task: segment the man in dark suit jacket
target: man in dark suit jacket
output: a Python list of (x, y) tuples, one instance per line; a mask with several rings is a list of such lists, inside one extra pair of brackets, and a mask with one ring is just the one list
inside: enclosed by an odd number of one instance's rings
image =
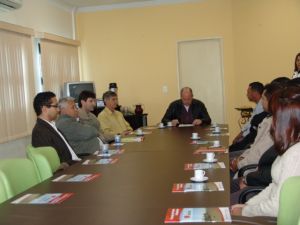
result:
[(33, 106), (38, 118), (35, 126), (32, 132), (32, 146), (37, 147), (50, 146), (54, 148), (57, 152), (60, 159), (61, 163), (66, 162), (64, 163), (72, 164), (76, 161), (80, 160), (75, 153), (63, 136), (58, 130), (55, 125), (54, 121), (59, 113), (57, 100), (55, 94), (51, 92), (42, 92), (38, 93), (34, 99)]
[(181, 123), (182, 124), (191, 124), (196, 125), (209, 124), (211, 123), (211, 119), (204, 104), (200, 101), (196, 99), (193, 99), (193, 94), (192, 89), (188, 87), (183, 87), (185, 88), (182, 88), (180, 93), (181, 95), (181, 99), (175, 101), (170, 104), (162, 120), (163, 124), (171, 121), (173, 126), (175, 126)]

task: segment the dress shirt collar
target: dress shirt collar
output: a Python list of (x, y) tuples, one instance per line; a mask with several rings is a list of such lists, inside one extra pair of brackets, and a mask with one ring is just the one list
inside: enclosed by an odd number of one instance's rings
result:
[(109, 108), (105, 107), (104, 111), (110, 115), (111, 115), (116, 111), (111, 111)]

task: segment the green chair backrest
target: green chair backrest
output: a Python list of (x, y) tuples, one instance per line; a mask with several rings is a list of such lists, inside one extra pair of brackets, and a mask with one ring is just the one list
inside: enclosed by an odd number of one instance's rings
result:
[(4, 183), (2, 179), (1, 178), (1, 177), (5, 175), (1, 174), (4, 172), (0, 171), (0, 200), (0, 204), (8, 199), (7, 195), (7, 191), (6, 191)]
[(21, 159), (6, 159), (0, 160), (0, 182), (4, 187), (4, 191), (7, 193), (2, 195), (8, 199), (18, 194), (39, 183), (40, 181), (39, 177), (33, 164), (29, 159), (23, 159), (19, 158)]
[(50, 177), (52, 177), (54, 172), (57, 171), (60, 166), (60, 160), (58, 155), (56, 151), (53, 147), (38, 147), (36, 148), (30, 145), (27, 148), (27, 156), (34, 164), (35, 165), (39, 175), (39, 176), (42, 182)]
[(283, 184), (280, 192), (279, 209), (278, 215), (277, 222), (278, 225), (290, 225), (297, 224), (299, 219), (300, 213), (300, 206), (299, 208), (300, 200), (300, 176), (295, 176), (287, 179)]

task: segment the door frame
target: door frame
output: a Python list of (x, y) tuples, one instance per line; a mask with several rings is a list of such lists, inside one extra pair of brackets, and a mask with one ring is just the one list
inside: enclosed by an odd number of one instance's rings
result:
[(220, 66), (222, 89), (222, 101), (223, 103), (221, 107), (222, 107), (223, 111), (223, 122), (226, 123), (227, 114), (225, 108), (225, 85), (224, 80), (225, 82), (224, 75), (224, 59), (223, 54), (224, 56), (224, 49), (223, 51), (224, 46), (223, 42), (224, 42), (222, 37), (217, 37), (208, 37), (195, 39), (191, 39), (179, 40), (176, 44), (177, 48), (176, 55), (177, 53), (176, 59), (177, 57), (177, 77), (178, 85), (177, 85), (179, 97), (180, 99), (180, 77), (179, 70), (180, 72), (179, 51), (179, 47), (181, 43), (188, 42), (194, 42), (210, 40), (217, 40), (220, 46)]

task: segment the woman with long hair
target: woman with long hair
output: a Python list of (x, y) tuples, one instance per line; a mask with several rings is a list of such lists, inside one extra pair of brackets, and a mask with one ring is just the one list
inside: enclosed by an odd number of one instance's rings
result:
[(272, 166), (271, 174), (272, 176), (272, 183), (260, 193), (245, 203), (247, 204), (239, 204), (232, 206), (232, 215), (255, 216), (271, 216), (276, 217), (278, 213), (280, 189), (286, 179), (292, 176), (300, 176), (300, 142), (300, 87), (288, 87), (287, 89), (281, 90), (273, 95), (271, 99), (271, 110), (273, 113), (273, 118), (271, 130), (271, 134), (274, 140), (274, 145), (278, 154), (278, 156)]
[(293, 77), (291, 78), (296, 78), (300, 77), (300, 53), (298, 53), (295, 58), (294, 69)]

